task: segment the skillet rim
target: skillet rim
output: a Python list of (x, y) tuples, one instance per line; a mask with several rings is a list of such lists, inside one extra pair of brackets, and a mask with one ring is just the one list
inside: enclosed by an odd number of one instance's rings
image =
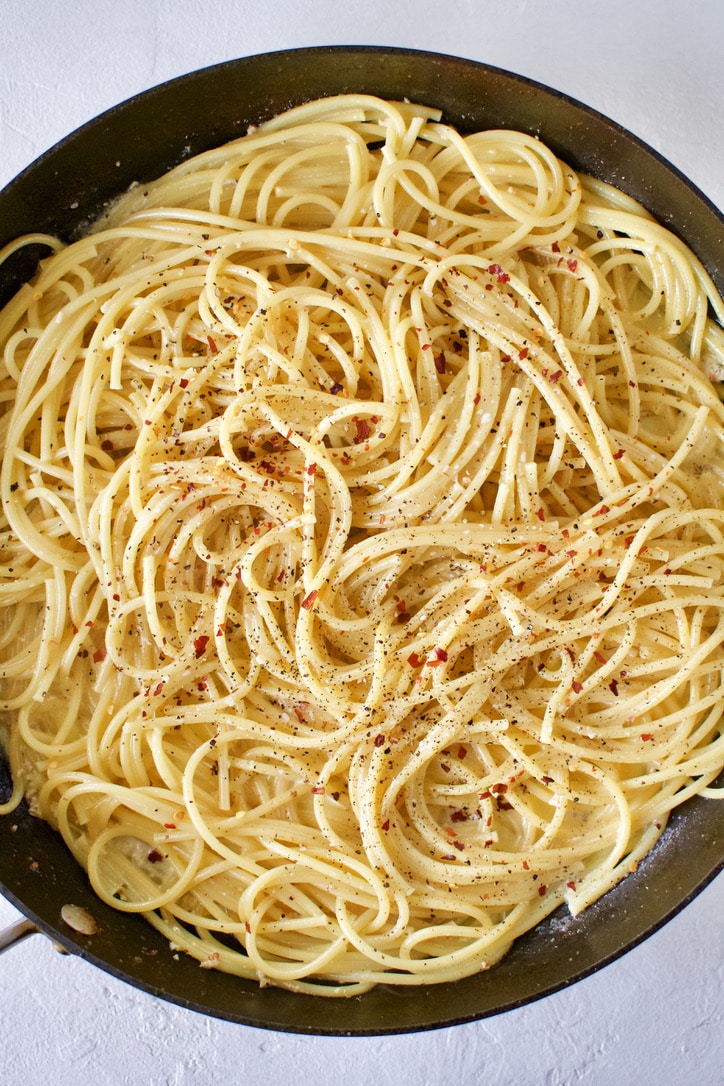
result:
[[(574, 922), (563, 920), (559, 912), (520, 940), (506, 958), (489, 973), (448, 984), (401, 990), (383, 986), (353, 1000), (327, 1001), (254, 986), (249, 1003), (253, 1010), (236, 1005), (212, 1006), (198, 998), (200, 971), (194, 962), (194, 998), (159, 982), (161, 947), (149, 944), (133, 926), (132, 944), (139, 954), (125, 953), (114, 961), (98, 955), (99, 936), (85, 939), (65, 930), (58, 918), (58, 893), (63, 898), (70, 889), (97, 913), (101, 904), (91, 892), (80, 868), (70, 880), (57, 850), (42, 839), (51, 830), (22, 811), (0, 818), (0, 840), (20, 842), (44, 851), (42, 859), (18, 894), (18, 870), (8, 869), (5, 857), (14, 854), (17, 868), (37, 862), (30, 853), (20, 861), (20, 852), (5, 847), (0, 858), (0, 888), (7, 898), (56, 942), (95, 965), (142, 990), (198, 1012), (262, 1028), (309, 1034), (359, 1036), (412, 1032), (441, 1028), (480, 1019), (530, 1003), (579, 981), (612, 962), (650, 936), (688, 904), (724, 867), (724, 818), (720, 809), (718, 820), (705, 818), (700, 829), (702, 838), (713, 833), (702, 869), (685, 885), (680, 885), (656, 900), (656, 910), (642, 910), (647, 895), (636, 894), (630, 903), (631, 887), (640, 883), (647, 889), (652, 866), (676, 854), (675, 843), (684, 839), (685, 817), (692, 824), (705, 816), (685, 813), (710, 805), (702, 799), (675, 812), (662, 840), (637, 871)], [(545, 103), (550, 111), (564, 111), (581, 128), (592, 124), (606, 145), (647, 161), (654, 173), (670, 178), (676, 197), (671, 203), (663, 197), (668, 210), (660, 210), (662, 197), (650, 175), (627, 187), (609, 173), (603, 177), (628, 191), (666, 225), (680, 234), (701, 258), (721, 291), (723, 287), (722, 255), (724, 217), (709, 198), (678, 169), (636, 135), (598, 111), (533, 79), (480, 62), (429, 51), (388, 46), (350, 46), (338, 45), (274, 51), (226, 61), (170, 79), (133, 96), (103, 112), (58, 141), (16, 176), (0, 193), (0, 245), (30, 228), (22, 224), (42, 210), (48, 223), (54, 216), (60, 235), (69, 240), (84, 229), (106, 200), (120, 193), (130, 180), (119, 164), (115, 174), (108, 159), (103, 184), (91, 176), (79, 187), (78, 168), (73, 177), (64, 176), (62, 166), (89, 142), (105, 139), (121, 125), (123, 139), (116, 144), (119, 163), (125, 168), (124, 155), (139, 144), (122, 122), (159, 109), (161, 124), (167, 121), (169, 103), (183, 90), (188, 100), (201, 88), (232, 83), (236, 72), (288, 74), (295, 67), (295, 101), (286, 100), (287, 106), (300, 101), (299, 87), (314, 85), (319, 72), (327, 72), (331, 64), (348, 60), (348, 89), (355, 89), (359, 71), (382, 59), (400, 67), (412, 88), (422, 67), (429, 85), (440, 87), (453, 75), (467, 87), (477, 82), (515, 90), (531, 116)], [(568, 974), (549, 984), (533, 976), (530, 944), (559, 941), (565, 946), (571, 934), (591, 940), (590, 926), (598, 920), (630, 935), (582, 961)], [(498, 977), (521, 958), (528, 989), (506, 997), (500, 1005), (472, 1006), (469, 999), (461, 1004), (456, 997), (479, 978)], [(181, 129), (174, 131), (174, 152), (181, 160), (190, 146), (190, 154), (221, 141), (214, 136), (219, 124), (202, 132), (186, 127), (186, 142), (180, 144)], [(678, 209), (682, 203), (693, 203), (710, 225), (714, 221), (720, 230), (716, 238), (706, 237), (690, 214), (681, 219)], [(238, 116), (232, 138), (260, 119), (263, 95), (257, 93), (254, 108)], [(12, 286), (29, 274), (26, 254), (16, 267), (3, 268), (0, 283)], [(555, 139), (543, 136), (550, 147), (577, 169), (582, 169), (578, 155), (564, 154), (559, 144), (564, 135), (558, 131)], [(338, 1009), (364, 1004), (380, 1004), (380, 1012), (351, 1014), (347, 1023)], [(277, 1007), (291, 1000), (297, 1008), (310, 999), (315, 1009), (302, 1016)], [(55, 206), (35, 182), (50, 170)], [(162, 168), (131, 180), (149, 180), (175, 163), (154, 161)], [(448, 116), (457, 91), (447, 92), (448, 104), (436, 99)], [(258, 1017), (258, 1004), (272, 1003), (264, 1021)], [(159, 935), (138, 917), (130, 917), (154, 935)], [(643, 921), (636, 910), (653, 913), (650, 921)], [(139, 969), (146, 957), (151, 960), (153, 969)], [(543, 133), (545, 118), (536, 121), (535, 130)], [(410, 1015), (408, 1006), (412, 998), (419, 1010)], [(47, 848), (56, 857), (48, 870)], [(374, 80), (383, 82), (387, 77), (377, 70)], [(327, 1019), (322, 1025), (316, 1018), (320, 1010)], [(17, 822), (22, 836), (8, 826)], [(113, 918), (129, 916), (107, 910)], [(58, 201), (65, 201), (58, 219)], [(280, 101), (273, 112), (287, 107)], [(68, 852), (67, 862), (78, 867)], [(245, 985), (243, 981), (232, 978), (234, 985)], [(104, 914), (101, 935), (108, 921)], [(126, 184), (117, 187), (122, 174)], [(32, 264), (38, 253), (30, 253)], [(587, 164), (596, 156), (588, 154)], [(451, 1001), (457, 1009), (447, 1009)], [(272, 1001), (265, 997), (276, 992)], [(53, 834), (56, 843), (66, 849)]]

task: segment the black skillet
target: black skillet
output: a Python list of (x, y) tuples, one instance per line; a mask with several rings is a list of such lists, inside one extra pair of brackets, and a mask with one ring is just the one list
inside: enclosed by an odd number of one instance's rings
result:
[[(184, 76), (130, 99), (79, 129), (42, 156), (0, 193), (0, 246), (20, 233), (43, 230), (71, 240), (128, 184), (156, 177), (185, 157), (243, 133), (248, 126), (306, 99), (355, 90), (441, 106), (446, 120), (465, 130), (489, 127), (518, 128), (538, 135), (574, 167), (620, 186), (687, 241), (724, 291), (724, 217), (678, 171), (621, 127), (567, 97), (521, 77), (466, 60), (409, 50), (372, 47), (330, 47), (287, 51), (240, 59)], [(86, 879), (56, 834), (22, 809), (0, 819), (0, 891), (55, 942), (126, 981), (174, 1003), (218, 1017), (265, 1028), (304, 1033), (359, 1035), (424, 1030), (485, 1017), (526, 1003), (568, 985), (617, 958), (663, 924), (690, 901), (724, 867), (724, 804), (694, 799), (675, 813), (660, 844), (630, 877), (575, 921), (562, 910), (521, 940), (494, 970), (455, 983), (409, 989), (383, 986), (352, 1000), (324, 1000), (257, 986), (217, 972), (200, 969), (193, 959), (173, 956), (166, 942), (140, 918), (112, 911), (95, 897)], [(30, 275), (39, 252), (24, 252), (0, 270), (0, 305)], [(62, 923), (61, 908), (70, 903), (86, 907), (99, 924), (95, 936), (81, 936)]]

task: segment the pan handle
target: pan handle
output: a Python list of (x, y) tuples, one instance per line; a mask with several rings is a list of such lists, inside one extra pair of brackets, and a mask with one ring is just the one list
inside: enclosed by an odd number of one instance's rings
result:
[(37, 926), (30, 920), (24, 918), (12, 924), (8, 927), (0, 931), (0, 953), (12, 948), (28, 936), (39, 932)]

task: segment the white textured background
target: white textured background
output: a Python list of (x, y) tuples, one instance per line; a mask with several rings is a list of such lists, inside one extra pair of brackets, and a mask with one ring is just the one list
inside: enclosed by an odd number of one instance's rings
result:
[[(36, 935), (0, 958), (0, 1083), (4, 1086), (201, 1086), (230, 1083), (401, 1086), (584, 1084), (595, 1086), (717, 1086), (724, 1081), (724, 876), (667, 926), (623, 959), (577, 985), (530, 1006), (483, 1022), (425, 1034), (365, 1039), (297, 1037), (232, 1025), (174, 1008), (114, 980), (78, 959), (59, 956), (45, 939)], [(721, 0), (485, 0), (367, 0), (363, 5), (325, 0), (0, 0), (0, 186), (63, 135), (116, 102), (176, 75), (238, 56), (304, 45), (386, 44), (453, 53), (519, 72), (572, 95), (627, 126), (684, 171), (719, 207), (724, 208), (724, 6)], [(0, 927), (18, 917), (0, 898)]]

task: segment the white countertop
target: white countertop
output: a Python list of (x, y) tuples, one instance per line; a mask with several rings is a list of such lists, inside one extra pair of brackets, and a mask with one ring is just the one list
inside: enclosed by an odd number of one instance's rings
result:
[[(724, 4), (719, 0), (611, 0), (595, 3), (585, 0), (370, 0), (357, 6), (334, 0), (218, 0), (208, 4), (191, 0), (0, 0), (0, 187), (56, 140), (104, 109), (155, 84), (185, 72), (239, 56), (298, 46), (341, 44), (385, 44), (452, 53), (515, 71), (572, 95), (631, 129), (687, 174), (720, 208), (724, 208)], [(33, 936), (0, 958), (0, 1079), (4, 1084), (201, 1086), (232, 1082), (280, 1084), (300, 1079), (316, 1084), (441, 1084), (500, 1086), (636, 1083), (641, 1086), (720, 1083), (724, 1061), (724, 877), (720, 877), (667, 926), (622, 959), (576, 985), (525, 1008), (476, 1023), (428, 1033), (378, 1038), (333, 1038), (284, 1035), (226, 1023), (171, 1006), (119, 982), (77, 958), (60, 956), (43, 937)], [(18, 917), (14, 909), (0, 898), (0, 928)]]

